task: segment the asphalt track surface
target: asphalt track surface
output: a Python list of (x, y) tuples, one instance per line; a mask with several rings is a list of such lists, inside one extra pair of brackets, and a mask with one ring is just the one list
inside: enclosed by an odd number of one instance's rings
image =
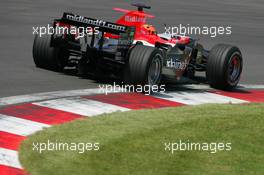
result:
[[(0, 97), (48, 91), (76, 89), (97, 87), (98, 83), (93, 80), (83, 79), (76, 76), (44, 70), (35, 67), (32, 58), (32, 45), (33, 43), (32, 26), (42, 26), (50, 23), (52, 19), (61, 17), (62, 13), (65, 11), (76, 13), (82, 15), (113, 21), (119, 17), (120, 13), (110, 10), (115, 7), (134, 9), (129, 5), (131, 1), (111, 0), (45, 0), (41, 1), (27, 0), (13, 0), (4, 1), (0, 1)], [(188, 0), (184, 1), (176, 0), (151, 0), (146, 3), (152, 6), (150, 13), (157, 17), (149, 22), (156, 25), (160, 32), (164, 32), (164, 24), (175, 26), (179, 24), (187, 24), (203, 26), (217, 26), (221, 25), (225, 26), (232, 25), (232, 35), (213, 38), (203, 36), (199, 37), (201, 42), (208, 48), (218, 43), (228, 43), (236, 45), (240, 47), (244, 58), (244, 69), (241, 82), (249, 84), (264, 84), (264, 57), (263, 59), (264, 51), (264, 0), (224, 0), (220, 1), (216, 0)]]

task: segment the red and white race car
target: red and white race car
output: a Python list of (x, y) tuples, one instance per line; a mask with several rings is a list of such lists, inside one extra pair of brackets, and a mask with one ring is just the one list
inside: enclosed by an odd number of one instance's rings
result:
[[(193, 79), (195, 78), (195, 72), (200, 71), (204, 71), (208, 82), (212, 87), (224, 89), (230, 89), (236, 87), (240, 79), (243, 64), (242, 57), (240, 50), (235, 46), (224, 44), (219, 44), (213, 47), (210, 51), (203, 48), (203, 46), (194, 39), (187, 36), (170, 36), (162, 34), (158, 34), (154, 26), (147, 23), (147, 18), (152, 18), (155, 16), (145, 13), (143, 9), (150, 9), (150, 6), (139, 3), (132, 5), (137, 7), (137, 10), (128, 10), (117, 8), (113, 9), (125, 14), (114, 23), (98, 19), (90, 18), (70, 13), (64, 13), (62, 19), (55, 19), (53, 23), (54, 31), (51, 35), (36, 35), (33, 47), (33, 57), (37, 67), (53, 70), (63, 70), (65, 67), (74, 66), (78, 69), (79, 74), (92, 74), (98, 77), (106, 75), (113, 75), (119, 77), (129, 84), (156, 85), (160, 83), (162, 79), (178, 80), (183, 77)], [(56, 32), (59, 27), (64, 29), (62, 33)], [(76, 32), (70, 32), (75, 29)]]

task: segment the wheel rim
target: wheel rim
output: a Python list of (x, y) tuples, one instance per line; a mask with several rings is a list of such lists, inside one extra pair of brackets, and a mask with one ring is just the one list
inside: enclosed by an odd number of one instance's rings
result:
[(229, 65), (228, 70), (229, 80), (231, 84), (232, 82), (232, 84), (237, 82), (239, 80), (241, 72), (242, 66), (240, 57), (238, 55), (234, 55), (231, 59)]
[(160, 77), (161, 73), (160, 69), (161, 71), (161, 57), (160, 55), (156, 55), (153, 59), (150, 65), (148, 73), (148, 83), (149, 85), (153, 85), (158, 84)]

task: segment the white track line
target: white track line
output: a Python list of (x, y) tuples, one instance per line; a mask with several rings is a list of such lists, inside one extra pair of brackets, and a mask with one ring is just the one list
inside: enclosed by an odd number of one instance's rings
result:
[(85, 116), (89, 116), (89, 117), (102, 114), (105, 113), (110, 113), (118, 111), (126, 111), (130, 110), (130, 109), (110, 104), (100, 102), (83, 98), (78, 97), (72, 98), (67, 98), (52, 100), (35, 103), (32, 104), (55, 109), (69, 112), (74, 113)]
[(10, 116), (0, 114), (0, 131), (8, 132), (14, 134), (18, 135), (25, 136), (32, 134), (37, 131), (41, 130), (45, 127), (49, 127), (50, 125), (40, 123), (28, 120)]
[(246, 101), (234, 98), (221, 95), (207, 92), (197, 91), (190, 91), (186, 92), (180, 91), (178, 92), (160, 93), (158, 93), (154, 95), (155, 97), (164, 99), (176, 102), (182, 103), (188, 105), (195, 105), (211, 103), (220, 103), (218, 104), (225, 103), (246, 103), (249, 101)]
[(242, 88), (249, 89), (264, 89), (264, 85), (258, 84), (254, 84), (256, 85), (252, 84), (253, 85), (248, 84), (239, 84), (239, 87), (237, 88), (241, 88), (244, 89)]
[[(204, 91), (211, 90), (217, 90), (215, 89), (210, 87), (209, 85), (205, 84), (181, 84), (177, 85), (177, 84), (173, 86), (181, 88), (179, 87), (182, 87), (187, 88), (191, 90), (206, 90)], [(260, 85), (254, 84), (238, 84), (237, 89), (246, 90), (261, 89), (263, 89), (264, 91), (264, 85), (258, 84)]]
[[(30, 102), (46, 100), (69, 97), (81, 96), (97, 94), (101, 94), (106, 93), (102, 90), (104, 89), (97, 88), (93, 88), (95, 89), (84, 89), (74, 90), (56, 91), (52, 92), (36, 93), (32, 94), (22, 95), (7, 97), (0, 98), (0, 107), (2, 106), (16, 104)], [(214, 90), (205, 84), (187, 84), (185, 85), (179, 85), (179, 87), (184, 87), (189, 88), (195, 90)], [(238, 89), (264, 89), (264, 85), (253, 85), (239, 84)], [(120, 91), (116, 90), (110, 93), (113, 93), (124, 92), (123, 88), (118, 90)]]
[(20, 163), (19, 164), (18, 153), (19, 152), (3, 148), (0, 148), (0, 165), (3, 165), (16, 168), (21, 169), (22, 169), (22, 167)]
[[(61, 91), (47, 92), (43, 93), (39, 93), (24, 95), (15, 96), (7, 97), (0, 98), (0, 106), (10, 105), (15, 104), (21, 103), (38, 101), (55, 99), (59, 98), (72, 97), (79, 96), (83, 96), (97, 94), (103, 94), (104, 92), (103, 90), (99, 88), (94, 88), (96, 89), (83, 89), (75, 90)], [(120, 91), (117, 90), (110, 93), (115, 93), (122, 92), (121, 88)]]

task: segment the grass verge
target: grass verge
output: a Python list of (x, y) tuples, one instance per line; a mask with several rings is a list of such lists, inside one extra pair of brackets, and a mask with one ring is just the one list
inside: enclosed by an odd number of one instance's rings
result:
[[(19, 157), (22, 164), (31, 175), (81, 175), (85, 174), (98, 175), (125, 175), (129, 174), (138, 175), (163, 175), (167, 174), (192, 175), (208, 174), (235, 175), (245, 174), (250, 175), (264, 175), (264, 104), (247, 104), (245, 105), (211, 105), (191, 106), (151, 110), (134, 111), (121, 113), (117, 113), (84, 119), (46, 129), (31, 136), (23, 142), (20, 148)], [(47, 143), (48, 139), (50, 142), (73, 143), (99, 143), (99, 151), (87, 151), (81, 154), (75, 151), (45, 151), (40, 153), (33, 149), (33, 143)], [(165, 148), (164, 143), (179, 143), (180, 139), (182, 142), (205, 143), (231, 143), (232, 150), (228, 151), (222, 151), (218, 150), (215, 154), (208, 151), (176, 151), (172, 152)]]

